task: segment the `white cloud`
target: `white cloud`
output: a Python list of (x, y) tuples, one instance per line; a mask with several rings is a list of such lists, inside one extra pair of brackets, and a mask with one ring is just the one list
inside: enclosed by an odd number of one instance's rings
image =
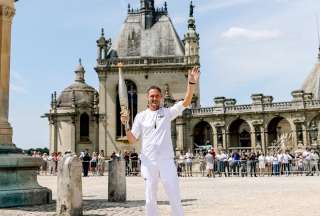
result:
[(253, 0), (228, 0), (230, 1), (222, 0), (217, 0), (213, 1), (211, 0), (207, 2), (209, 3), (203, 3), (199, 5), (198, 10), (200, 12), (207, 12), (207, 11), (223, 9), (232, 7), (253, 2)]
[(232, 27), (227, 30), (227, 31), (222, 33), (221, 36), (222, 38), (229, 39), (237, 39), (242, 38), (252, 40), (267, 40), (274, 39), (278, 38), (282, 36), (282, 34), (280, 31), (276, 30), (253, 30), (237, 27)]

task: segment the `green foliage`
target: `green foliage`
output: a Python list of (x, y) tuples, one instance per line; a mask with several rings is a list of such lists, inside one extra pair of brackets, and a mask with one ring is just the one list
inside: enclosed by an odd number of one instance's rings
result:
[(45, 147), (46, 148), (34, 148), (36, 149), (32, 148), (28, 149), (29, 150), (24, 150), (25, 153), (29, 155), (33, 155), (32, 154), (34, 151), (41, 152), (41, 154), (45, 153), (49, 154), (49, 149)]

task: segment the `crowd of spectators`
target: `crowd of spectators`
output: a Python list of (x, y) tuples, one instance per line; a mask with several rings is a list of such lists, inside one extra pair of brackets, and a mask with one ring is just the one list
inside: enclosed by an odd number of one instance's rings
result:
[[(293, 153), (288, 151), (269, 151), (266, 155), (260, 152), (240, 151), (242, 152), (235, 151), (228, 153), (221, 151), (216, 152), (212, 147), (209, 151), (194, 153), (190, 150), (184, 154), (183, 151), (176, 159), (177, 172), (178, 176), (189, 177), (196, 175), (211, 177), (222, 176), (228, 177), (233, 176), (237, 176), (244, 177), (249, 176), (253, 177), (262, 176), (275, 176), (304, 175), (309, 176), (316, 175), (320, 175), (319, 167), (319, 154), (315, 151), (309, 148), (302, 151), (297, 151)], [(104, 175), (105, 169), (106, 158), (103, 150), (90, 154), (87, 149), (80, 152), (79, 157), (82, 163), (83, 176), (87, 177), (89, 174), (93, 176), (100, 176)], [(63, 155), (60, 151), (49, 154), (33, 150), (32, 157), (42, 158), (42, 164), (39, 171), (39, 175), (56, 175), (58, 171), (58, 164)], [(138, 153), (134, 150), (115, 153), (114, 151), (110, 156), (110, 160), (125, 160), (127, 176), (138, 176), (140, 173), (140, 161)]]
[(196, 163), (198, 163), (198, 168), (197, 173), (199, 173), (203, 176), (212, 177), (219, 176), (219, 177), (223, 176), (227, 177), (234, 176), (239, 176), (243, 177), (248, 176), (254, 177), (261, 176), (279, 176), (283, 175), (287, 176), (292, 175), (305, 175), (309, 176), (314, 175), (319, 175), (319, 154), (307, 147), (306, 150), (293, 153), (288, 151), (271, 151), (266, 155), (260, 152), (255, 152), (241, 151), (243, 152), (234, 151), (230, 153), (226, 153), (225, 151), (220, 151), (216, 153), (213, 148), (208, 151), (197, 154), (194, 156), (189, 152), (185, 154), (182, 153), (177, 159), (177, 171), (179, 176), (192, 176), (192, 169), (188, 168), (193, 166), (192, 163), (192, 159)]

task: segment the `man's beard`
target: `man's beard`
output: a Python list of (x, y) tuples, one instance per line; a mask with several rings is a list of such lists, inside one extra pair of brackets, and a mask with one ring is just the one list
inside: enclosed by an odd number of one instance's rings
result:
[(149, 106), (154, 106), (152, 107), (159, 108), (160, 106), (160, 102), (156, 100), (150, 100), (149, 102)]

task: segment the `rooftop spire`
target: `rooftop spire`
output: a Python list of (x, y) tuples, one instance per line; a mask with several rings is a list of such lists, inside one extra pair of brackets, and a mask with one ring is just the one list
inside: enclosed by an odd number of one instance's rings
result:
[(319, 17), (317, 13), (316, 15), (316, 25), (317, 29), (318, 43), (319, 47), (317, 48), (319, 49), (318, 54), (318, 61), (320, 64), (320, 34), (319, 30), (320, 32), (319, 27)]
[(194, 14), (194, 10), (195, 6), (194, 6), (192, 1), (191, 0), (190, 5), (189, 17), (188, 22), (188, 29), (191, 30), (195, 30), (196, 28)]
[(104, 37), (104, 28), (102, 28), (101, 31), (101, 37)]
[(154, 0), (140, 0), (140, 9), (143, 10), (154, 10)]
[(195, 6), (194, 6), (192, 1), (191, 0), (190, 5), (189, 17), (193, 17), (194, 13), (194, 10)]
[(84, 83), (85, 81), (84, 76), (85, 70), (83, 66), (82, 65), (82, 61), (80, 57), (79, 60), (79, 65), (77, 66), (75, 71), (76, 75), (75, 81), (78, 82)]

